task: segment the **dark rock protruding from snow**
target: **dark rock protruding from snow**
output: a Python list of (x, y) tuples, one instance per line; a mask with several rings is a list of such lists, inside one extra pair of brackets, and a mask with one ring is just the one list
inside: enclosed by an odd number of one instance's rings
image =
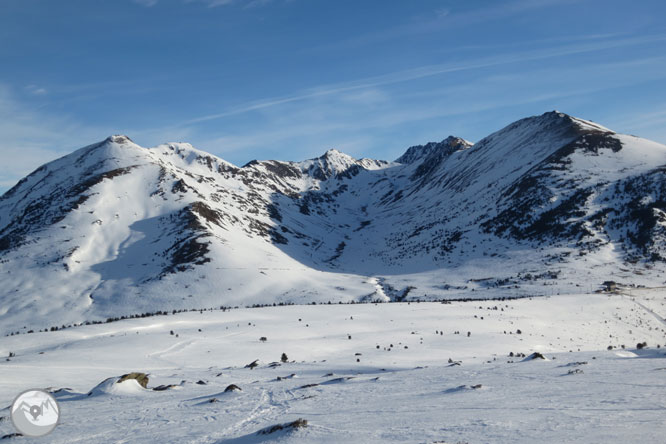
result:
[(534, 352), (523, 359), (521, 362), (524, 362), (538, 359), (543, 360), (547, 360), (544, 355), (538, 352)]
[(117, 383), (121, 383), (127, 380), (133, 379), (136, 380), (141, 387), (146, 388), (148, 384), (149, 380), (148, 376), (144, 373), (138, 372), (127, 373), (123, 375), (118, 379)]
[(300, 418), (292, 422), (283, 424), (277, 424), (273, 426), (268, 427), (257, 432), (258, 435), (265, 435), (272, 434), (279, 431), (292, 431), (297, 429), (304, 428), (308, 426), (308, 421), (304, 419)]

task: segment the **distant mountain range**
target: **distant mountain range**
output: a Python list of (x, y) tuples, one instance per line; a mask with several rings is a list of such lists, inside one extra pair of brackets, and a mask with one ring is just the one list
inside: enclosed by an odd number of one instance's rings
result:
[(600, 125), (555, 111), (517, 121), (473, 144), (458, 137), (411, 147), (394, 162), (354, 158), (335, 150), (303, 162), (252, 161), (240, 168), (182, 142), (140, 148), (126, 136), (113, 136), (42, 166), (0, 197), (0, 331), (5, 332), (151, 311), (255, 304), (496, 297), (594, 291), (602, 281), (613, 280), (629, 284), (656, 286), (666, 281), (666, 146), (637, 137), (618, 134)]

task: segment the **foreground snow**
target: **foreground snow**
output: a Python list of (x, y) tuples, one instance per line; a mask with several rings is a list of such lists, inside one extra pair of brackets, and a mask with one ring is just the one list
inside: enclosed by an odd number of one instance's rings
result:
[[(644, 291), (629, 295), (572, 295), (499, 302), (379, 304), (296, 306), (185, 313), (1, 338), (0, 355), (17, 354), (0, 365), (0, 406), (6, 407), (21, 390), (38, 387), (68, 388), (57, 393), (62, 412), (61, 425), (44, 442), (62, 443), (155, 442), (229, 443), (281, 442), (448, 442), (659, 442), (666, 431), (666, 383), (665, 295), (657, 291)], [(270, 426), (291, 422), (299, 418), (307, 419), (309, 427), (260, 435), (256, 432)], [(148, 390), (132, 380), (117, 384), (115, 377), (134, 371), (149, 372)], [(5, 409), (0, 411), (0, 437), (14, 432)], [(508, 356), (541, 352), (547, 360)], [(271, 368), (270, 363), (280, 359), (285, 352), (290, 361)], [(228, 385), (236, 384), (243, 390), (224, 393)], [(159, 385), (175, 385), (166, 391), (149, 390)], [(27, 438), (11, 438), (7, 442), (33, 442)], [(252, 370), (244, 366), (257, 359), (259, 366)], [(637, 351), (638, 342), (646, 342), (648, 347)]]

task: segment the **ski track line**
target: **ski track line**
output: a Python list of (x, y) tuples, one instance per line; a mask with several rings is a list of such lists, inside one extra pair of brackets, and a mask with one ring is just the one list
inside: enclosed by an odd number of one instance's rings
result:
[(249, 424), (255, 424), (258, 430), (260, 427), (261, 422), (267, 419), (276, 419), (288, 410), (288, 406), (281, 408), (281, 404), (277, 404), (273, 402), (273, 393), (263, 388), (260, 398), (250, 412), (247, 417), (228, 427), (222, 432), (223, 439), (227, 439), (232, 438), (239, 433)]
[(151, 353), (147, 355), (148, 358), (155, 359), (171, 365), (177, 368), (182, 368), (182, 363), (175, 362), (165, 358), (166, 354), (172, 353), (183, 350), (193, 344), (197, 340), (191, 339), (193, 340), (187, 340), (181, 341), (171, 346), (164, 350)]
[(633, 301), (657, 319), (662, 325), (666, 326), (666, 319), (663, 318), (658, 314), (643, 304), (635, 300)]
[(636, 301), (636, 296), (634, 296), (630, 294), (622, 292), (623, 293), (619, 293), (625, 298), (628, 297), (630, 301), (637, 305), (643, 309), (651, 315), (659, 322), (663, 325), (666, 326), (666, 319), (665, 319), (648, 307), (643, 304), (637, 300)]

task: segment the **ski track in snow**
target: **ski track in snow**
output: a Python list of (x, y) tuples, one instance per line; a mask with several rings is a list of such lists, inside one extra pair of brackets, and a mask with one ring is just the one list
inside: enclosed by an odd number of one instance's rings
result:
[(666, 320), (654, 311), (639, 301), (634, 297), (633, 297), (629, 294), (624, 293), (625, 295), (630, 297), (633, 302), (640, 307), (650, 314), (656, 319), (663, 325), (666, 326)]

